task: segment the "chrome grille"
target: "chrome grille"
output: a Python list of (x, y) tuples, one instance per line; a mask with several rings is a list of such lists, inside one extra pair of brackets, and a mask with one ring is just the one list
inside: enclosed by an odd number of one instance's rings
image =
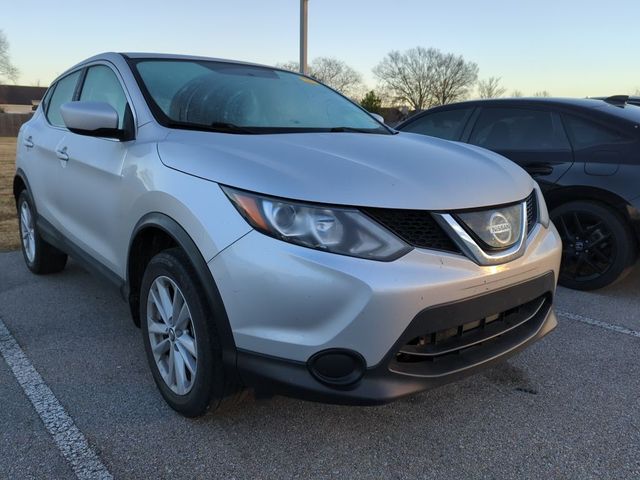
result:
[(535, 190), (526, 198), (527, 214), (527, 233), (529, 234), (533, 229), (538, 221), (538, 208), (536, 191)]
[(429, 211), (417, 210), (387, 209), (375, 208), (368, 208), (363, 211), (386, 227), (410, 245), (419, 248), (423, 248), (439, 250), (450, 252), (460, 253), (460, 249), (456, 245), (438, 224)]
[[(462, 253), (462, 251), (435, 219), (431, 211), (421, 210), (370, 208), (365, 208), (363, 211), (413, 247), (437, 250), (455, 253)], [(536, 192), (535, 190), (526, 198), (527, 232), (531, 232), (538, 220), (538, 210)]]

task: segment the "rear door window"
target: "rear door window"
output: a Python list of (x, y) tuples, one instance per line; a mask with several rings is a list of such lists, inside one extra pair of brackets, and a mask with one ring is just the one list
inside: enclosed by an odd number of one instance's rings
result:
[(570, 149), (569, 142), (561, 128), (557, 114), (549, 111), (519, 108), (486, 108), (481, 111), (468, 142), (494, 151), (553, 151)]
[(624, 143), (630, 141), (630, 138), (617, 131), (588, 120), (571, 115), (563, 114), (563, 118), (575, 149), (579, 150), (601, 145), (608, 145)]
[(436, 112), (425, 115), (402, 128), (403, 131), (422, 134), (449, 140), (459, 140), (468, 119), (472, 110), (471, 108), (459, 108), (449, 110)]
[(52, 125), (60, 127), (65, 127), (65, 125), (60, 112), (60, 106), (65, 103), (69, 102), (73, 100), (76, 88), (81, 71), (76, 71), (57, 81), (47, 107), (46, 117)]

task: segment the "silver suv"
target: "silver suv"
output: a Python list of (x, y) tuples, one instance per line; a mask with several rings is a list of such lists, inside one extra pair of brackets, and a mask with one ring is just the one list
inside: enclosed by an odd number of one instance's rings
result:
[(262, 394), (282, 394), (332, 403), (379, 404), (456, 379), (514, 353), (550, 332), (557, 325), (552, 307), (562, 246), (536, 183), (518, 167), (498, 155), (479, 148), (392, 130), (340, 94), (308, 77), (270, 67), (205, 58), (162, 55), (106, 53), (89, 59), (64, 72), (50, 87), (33, 118), (20, 130), (14, 186), (25, 262), (37, 274), (62, 271), (69, 256), (115, 283), (129, 304), (134, 323), (140, 327), (153, 378), (169, 405), (186, 416), (200, 415), (247, 386)]

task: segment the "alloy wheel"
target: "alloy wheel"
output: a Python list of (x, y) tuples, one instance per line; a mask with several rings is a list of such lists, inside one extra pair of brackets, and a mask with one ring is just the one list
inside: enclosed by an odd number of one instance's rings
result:
[(35, 235), (35, 231), (33, 223), (33, 217), (29, 205), (26, 201), (23, 201), (20, 208), (20, 228), (22, 244), (24, 251), (29, 262), (33, 262), (35, 258), (36, 250)]
[(588, 282), (603, 275), (611, 268), (617, 254), (612, 232), (600, 217), (584, 212), (570, 211), (559, 215), (553, 219), (558, 229), (563, 242), (562, 270), (561, 274), (572, 279), (577, 282)]
[(149, 291), (147, 302), (147, 325), (150, 344), (157, 367), (163, 380), (173, 393), (180, 395), (186, 395), (192, 389), (196, 377), (197, 365), (197, 356), (196, 335), (189, 309), (184, 296), (175, 282), (166, 276), (159, 276), (153, 282)]

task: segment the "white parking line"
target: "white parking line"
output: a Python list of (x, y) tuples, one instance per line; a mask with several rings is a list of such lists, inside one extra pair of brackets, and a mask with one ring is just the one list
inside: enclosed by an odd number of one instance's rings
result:
[(0, 353), (6, 362), (46, 427), (63, 456), (70, 464), (77, 478), (82, 480), (97, 479), (105, 480), (113, 477), (89, 445), (85, 437), (78, 428), (29, 360), (0, 318)]
[(606, 329), (614, 332), (623, 334), (638, 338), (640, 338), (640, 331), (633, 330), (628, 328), (617, 325), (612, 324), (602, 321), (594, 319), (581, 315), (563, 311), (559, 310), (555, 310), (557, 314), (568, 319), (577, 321), (594, 326)]

